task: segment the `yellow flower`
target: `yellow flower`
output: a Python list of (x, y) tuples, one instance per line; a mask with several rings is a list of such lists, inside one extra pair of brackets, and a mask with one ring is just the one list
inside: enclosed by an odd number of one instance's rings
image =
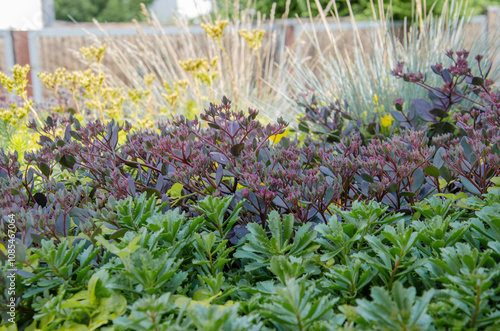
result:
[(387, 114), (387, 115), (381, 118), (381, 124), (383, 127), (387, 127), (391, 126), (391, 125), (394, 120), (394, 118), (389, 114)]
[(220, 41), (221, 38), (223, 34), (224, 29), (228, 24), (228, 20), (223, 20), (225, 21), (217, 21), (213, 24), (208, 23), (206, 24), (201, 24), (202, 27), (209, 36), (213, 39)]
[[(209, 85), (215, 77), (217, 73), (210, 70), (208, 60), (205, 56), (204, 58), (191, 59), (184, 61), (179, 61), (179, 65), (187, 72), (192, 74), (194, 78), (198, 78), (202, 83)], [(212, 70), (215, 65), (217, 60), (215, 57), (211, 62), (210, 67), (211, 65)]]
[(288, 135), (287, 131), (284, 131), (283, 133), (271, 136), (270, 138), (273, 142), (277, 144), (282, 138), (283, 137), (288, 136)]
[(97, 47), (93, 46), (80, 48), (80, 51), (89, 62), (93, 63), (93, 62), (97, 63), (101, 63), (104, 53), (106, 49), (106, 45), (101, 45), (103, 46)]
[(246, 40), (249, 45), (254, 51), (258, 51), (260, 48), (262, 44), (262, 40), (265, 33), (265, 31), (263, 30), (255, 29), (251, 32), (247, 31), (249, 30), (243, 29), (239, 31), (240, 36), (241, 36)]
[[(187, 88), (188, 84), (188, 81), (186, 80), (181, 80), (177, 81), (174, 85), (183, 89)], [(176, 89), (177, 91), (177, 88)]]
[(156, 79), (156, 75), (152, 73), (148, 74), (146, 74), (143, 78), (149, 90), (151, 87), (152, 82)]
[(4, 86), (7, 90), (7, 91), (23, 98), (23, 99), (27, 99), (27, 93), (26, 88), (28, 84), (27, 74), (30, 70), (30, 65), (22, 66), (16, 64), (12, 69), (12, 78), (8, 77), (5, 73), (0, 72), (0, 84)]
[(179, 97), (178, 93), (166, 94), (162, 93), (161, 95), (163, 96), (166, 101), (171, 107), (171, 108), (175, 108), (176, 105), (179, 98)]
[(374, 96), (374, 100), (373, 101), (374, 105), (378, 105), (378, 97), (375, 93)]
[[(10, 107), (5, 109), (0, 107), (0, 119), (13, 126), (19, 129), (23, 126), (25, 121), (28, 117), (29, 111), (29, 105), (25, 103), (23, 106), (19, 107), (14, 103), (10, 103)], [(29, 102), (32, 103), (32, 101)]]

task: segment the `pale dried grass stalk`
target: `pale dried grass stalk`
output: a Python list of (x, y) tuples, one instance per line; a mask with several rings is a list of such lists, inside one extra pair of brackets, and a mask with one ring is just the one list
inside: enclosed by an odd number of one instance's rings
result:
[[(194, 34), (187, 21), (179, 18), (174, 21), (180, 34), (176, 36), (165, 34), (162, 26), (153, 13), (145, 12), (148, 24), (156, 33), (147, 35), (142, 25), (136, 24), (139, 37), (132, 42), (119, 38), (108, 36), (102, 40), (95, 39), (96, 43), (102, 42), (107, 44), (106, 57), (114, 64), (103, 68), (111, 85), (126, 88), (146, 88), (142, 76), (153, 72), (157, 77), (153, 85), (154, 102), (158, 109), (168, 106), (161, 94), (166, 92), (162, 84), (166, 81), (171, 87), (176, 81), (187, 80), (190, 84), (183, 97), (196, 103), (198, 111), (208, 106), (209, 102), (218, 102), (223, 95), (232, 98), (232, 86), (229, 67), (233, 70), (236, 97), (238, 101), (237, 106), (244, 109), (248, 107), (255, 108), (263, 104), (278, 105), (280, 101), (280, 93), (265, 84), (261, 97), (257, 98), (257, 82), (260, 76), (256, 57), (243, 38), (238, 34), (238, 30), (260, 28), (267, 30), (259, 53), (262, 60), (262, 81), (283, 81), (283, 70), (276, 70), (276, 52), (278, 48), (278, 37), (283, 26), (276, 26), (273, 14), (267, 23), (261, 15), (250, 10), (250, 1), (246, 9), (240, 12), (224, 31), (222, 42), (229, 58), (228, 64), (218, 44), (201, 30), (201, 34)], [(217, 75), (210, 86), (205, 86), (183, 70), (178, 61), (207, 57), (209, 61), (217, 56)], [(203, 17), (203, 22), (210, 23), (223, 18), (216, 14), (214, 19), (210, 16)], [(186, 110), (179, 106), (176, 113), (182, 115)], [(277, 115), (266, 113), (270, 119)]]
[[(371, 121), (387, 114), (392, 107), (395, 99), (402, 96), (407, 103), (414, 98), (424, 96), (426, 92), (410, 84), (395, 80), (390, 73), (399, 61), (404, 61), (407, 67), (414, 71), (430, 72), (429, 66), (441, 61), (446, 62), (445, 52), (449, 49), (460, 50), (467, 47), (473, 55), (481, 54), (491, 61), (499, 50), (499, 46), (494, 46), (491, 40), (477, 38), (470, 43), (466, 43), (466, 24), (468, 20), (465, 16), (466, 2), (446, 1), (442, 15), (436, 18), (425, 12), (425, 2), (418, 1), (415, 12), (417, 25), (408, 26), (404, 21), (401, 41), (392, 22), (391, 7), (385, 14), (382, 8), (377, 14), (372, 1), (372, 10), (377, 27), (368, 35), (362, 35), (352, 12), (350, 17), (353, 27), (352, 31), (337, 30), (334, 35), (328, 28), (328, 13), (321, 8), (319, 1), (315, 0), (320, 11), (319, 20), (326, 27), (329, 43), (324, 47), (320, 43), (319, 31), (308, 29), (302, 39), (302, 48), (294, 50), (289, 58), (292, 78), (282, 92), (296, 108), (286, 114), (290, 121), (305, 110), (299, 108), (293, 99), (301, 94), (312, 90), (318, 99), (328, 103), (338, 99), (348, 101), (351, 114), (360, 119)], [(337, 23), (340, 19), (334, 4), (330, 15)], [(346, 46), (338, 43), (348, 35), (352, 35), (351, 43)], [(428, 80), (439, 85), (439, 77), (429, 73)], [(383, 0), (378, 0), (379, 9), (383, 7)], [(317, 20), (310, 18), (311, 25)], [(494, 77), (499, 72), (492, 72)], [(354, 50), (351, 54), (347, 50)]]

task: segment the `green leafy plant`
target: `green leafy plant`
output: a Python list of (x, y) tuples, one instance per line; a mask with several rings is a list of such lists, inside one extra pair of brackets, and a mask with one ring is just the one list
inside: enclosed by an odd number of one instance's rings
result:
[[(415, 269), (425, 265), (428, 261), (424, 258), (419, 258), (414, 254), (412, 254), (412, 250), (420, 233), (406, 226), (402, 220), (397, 223), (397, 227), (385, 226), (380, 236), (367, 235), (365, 238), (372, 250), (379, 258), (372, 256), (366, 252), (355, 253), (355, 256), (365, 261), (379, 271), (378, 276), (390, 290), (395, 281), (400, 279), (408, 274)], [(391, 243), (389, 247), (383, 243), (384, 239)]]
[(57, 247), (53, 241), (42, 240), (41, 248), (33, 250), (34, 256), (39, 262), (39, 266), (31, 272), (23, 272), (22, 275), (27, 278), (23, 281), (31, 286), (23, 295), (24, 298), (29, 298), (38, 293), (65, 285), (66, 287), (65, 291), (75, 292), (83, 288), (88, 281), (93, 272), (92, 267), (92, 262), (98, 253), (94, 248), (85, 241), (81, 241), (72, 246), (65, 238)]
[(264, 310), (260, 313), (269, 318), (272, 322), (274, 326), (281, 330), (307, 330), (311, 328), (317, 329), (321, 324), (321, 320), (326, 320), (332, 317), (332, 309), (338, 300), (337, 298), (332, 298), (327, 295), (321, 296), (316, 293), (314, 286), (309, 285), (304, 281), (299, 282), (293, 279), (287, 281), (285, 288), (276, 288), (276, 294), (270, 297), (270, 302), (263, 305)]
[(341, 292), (348, 304), (357, 297), (359, 292), (370, 283), (377, 274), (376, 269), (367, 265), (367, 264), (358, 259), (348, 259), (345, 264), (339, 265), (335, 265), (326, 272), (324, 281), (322, 281), (322, 287), (336, 293)]
[(208, 307), (197, 305), (196, 309), (188, 310), (187, 314), (191, 319), (195, 327), (199, 330), (215, 331), (222, 330), (234, 331), (257, 330), (262, 328), (262, 322), (256, 323), (260, 317), (256, 315), (238, 316), (238, 305), (234, 305), (230, 307), (226, 307), (214, 306)]
[(313, 270), (307, 266), (311, 263), (311, 259), (304, 258), (297, 258), (293, 256), (286, 256), (280, 255), (278, 256), (273, 256), (270, 261), (270, 265), (268, 268), (281, 282), (285, 286), (290, 279), (295, 279), (300, 280), (302, 276), (305, 278), (309, 277)]
[[(234, 197), (232, 196), (227, 196), (223, 199), (219, 198), (215, 198), (211, 196), (207, 196), (204, 200), (199, 201), (197, 205), (193, 207), (203, 216), (199, 216), (205, 220), (206, 227), (212, 230), (217, 231), (221, 240), (226, 238), (236, 222), (239, 220), (239, 215), (244, 201), (241, 201), (236, 204), (230, 213), (228, 209)], [(230, 215), (226, 217), (226, 211)]]
[(72, 295), (65, 299), (66, 289), (65, 285), (60, 287), (56, 296), (47, 295), (46, 291), (43, 300), (37, 302), (34, 306), (37, 312), (34, 317), (35, 322), (31, 325), (46, 330), (56, 328), (56, 327), (69, 329), (74, 328), (94, 330), (109, 323), (126, 312), (126, 306), (127, 302), (123, 295), (108, 291), (102, 284), (101, 277), (107, 278), (106, 274), (102, 272), (98, 275), (94, 275), (88, 282), (88, 288)]
[(436, 310), (437, 315), (445, 327), (454, 327), (483, 328), (494, 325), (500, 321), (500, 311), (491, 309), (490, 302), (497, 301), (498, 288), (492, 286), (500, 273), (500, 269), (491, 257), (492, 250), (480, 251), (464, 243), (458, 243), (453, 247), (441, 248), (441, 258), (429, 259), (431, 263), (427, 267), (435, 279), (445, 286), (440, 304), (435, 307), (449, 309), (446, 315), (450, 316), (449, 320), (443, 318), (444, 314)]
[(366, 322), (368, 326), (377, 329), (394, 330), (429, 330), (432, 326), (432, 321), (431, 317), (427, 312), (429, 304), (435, 293), (432, 290), (424, 293), (421, 297), (417, 297), (417, 292), (414, 287), (404, 288), (400, 282), (396, 281), (390, 292), (383, 288), (379, 287), (372, 288), (371, 294), (372, 300), (361, 299), (357, 300), (358, 307), (356, 311)]
[(145, 297), (138, 300), (130, 307), (130, 314), (127, 316), (123, 316), (116, 318), (113, 322), (114, 325), (120, 326), (126, 329), (143, 330), (156, 330), (172, 328), (174, 326), (187, 328), (186, 323), (182, 323), (182, 319), (175, 318), (175, 312), (177, 311), (177, 307), (171, 302), (169, 302), (170, 297), (170, 293), (167, 292), (158, 297), (154, 294), (148, 297)]
[(94, 0), (84, 0), (77, 3), (73, 3), (67, 0), (54, 0), (54, 6), (56, 19), (68, 21), (76, 20), (78, 22), (92, 22), (93, 18), (103, 22), (128, 22), (133, 19), (141, 19), (141, 3), (148, 4), (152, 3), (152, 0), (139, 1), (135, 0), (131, 1), (115, 0), (110, 1)]
[[(119, 229), (132, 230), (136, 232), (142, 227), (146, 225), (146, 220), (150, 217), (158, 213), (169, 204), (166, 202), (158, 206), (156, 196), (149, 197), (146, 191), (136, 199), (131, 196), (121, 200), (115, 201), (114, 197), (110, 197), (108, 201), (109, 206), (112, 210), (116, 210), (116, 215), (111, 215), (104, 211), (103, 218), (104, 223), (111, 225), (111, 227), (118, 227)], [(118, 232), (122, 234), (127, 231), (122, 231)]]
[(280, 215), (275, 210), (269, 214), (267, 222), (271, 234), (271, 238), (269, 238), (264, 227), (254, 223), (247, 225), (249, 232), (244, 243), (234, 256), (238, 258), (249, 259), (255, 261), (245, 265), (245, 270), (249, 271), (269, 265), (272, 257), (281, 255), (307, 258), (312, 256), (314, 252), (319, 246), (313, 242), (317, 234), (315, 231), (308, 231), (312, 224), (306, 224), (299, 226), (298, 230), (294, 231), (294, 217), (289, 214), (282, 220)]
[[(375, 235), (384, 229), (383, 225), (390, 224), (401, 218), (405, 214), (401, 213), (386, 213), (388, 206), (384, 206), (376, 201), (371, 201), (367, 204), (364, 202), (354, 201), (351, 211), (344, 211), (334, 207), (334, 209), (342, 218), (343, 222), (341, 226), (342, 230), (340, 233), (340, 226), (336, 224), (334, 217), (329, 221), (328, 226), (324, 225), (320, 225), (318, 229), (330, 242), (322, 240), (322, 244), (330, 250), (336, 255), (342, 247), (344, 259), (347, 256), (351, 245), (356, 244), (355, 250), (359, 252), (363, 245), (363, 241), (367, 235)], [(328, 254), (323, 258), (331, 258), (333, 254)]]

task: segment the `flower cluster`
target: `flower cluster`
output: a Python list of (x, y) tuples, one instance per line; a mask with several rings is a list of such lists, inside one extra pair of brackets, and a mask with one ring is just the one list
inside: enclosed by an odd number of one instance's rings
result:
[(239, 34), (244, 38), (250, 47), (251, 48), (255, 51), (257, 51), (261, 48), (262, 44), (262, 40), (265, 33), (265, 31), (264, 30), (255, 28), (253, 32), (249, 32), (249, 31), (245, 29), (239, 30)]
[(88, 47), (84, 47), (80, 48), (80, 53), (91, 63), (95, 63), (99, 64), (101, 63), (105, 53), (106, 47), (105, 43), (99, 47), (92, 46)]
[(206, 57), (202, 58), (191, 59), (184, 61), (179, 61), (180, 66), (187, 72), (191, 74), (198, 79), (203, 83), (208, 85), (214, 80), (217, 75), (217, 71), (215, 71), (217, 64), (217, 57), (215, 57), (209, 62)]
[(223, 35), (225, 27), (229, 24), (229, 22), (225, 20), (221, 21), (215, 21), (214, 24), (208, 23), (202, 23), (201, 25), (207, 34), (209, 36), (213, 39), (220, 41)]

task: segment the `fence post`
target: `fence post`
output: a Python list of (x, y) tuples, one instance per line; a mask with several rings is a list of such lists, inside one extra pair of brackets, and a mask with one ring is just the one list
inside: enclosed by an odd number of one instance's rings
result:
[(285, 35), (285, 42), (284, 42), (286, 47), (291, 48), (295, 41), (295, 26), (291, 24), (286, 26)]
[[(30, 63), (30, 53), (28, 41), (28, 31), (13, 31), (11, 32), (14, 54), (14, 59), (15, 63), (24, 66)], [(32, 82), (31, 70), (28, 74), (28, 84), (27, 88), (28, 96), (33, 97)]]
[(40, 71), (40, 63), (37, 39), (39, 35), (39, 31), (33, 30), (28, 32), (28, 46), (30, 51), (29, 55), (31, 66), (32, 88), (32, 92), (33, 98), (35, 102), (42, 102), (43, 96), (43, 88), (42, 81), (39, 79), (38, 74)]
[(14, 50), (12, 36), (10, 31), (1, 31), (1, 37), (3, 38), (4, 44), (4, 48), (5, 66), (6, 64), (5, 72), (7, 73), (14, 66), (15, 62)]

